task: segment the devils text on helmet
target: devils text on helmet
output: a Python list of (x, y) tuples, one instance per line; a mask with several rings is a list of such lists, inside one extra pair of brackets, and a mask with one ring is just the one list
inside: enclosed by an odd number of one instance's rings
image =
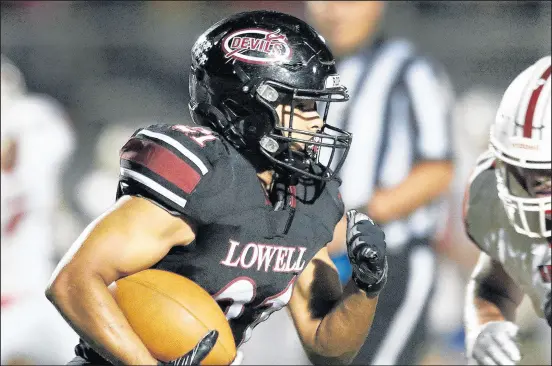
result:
[(278, 62), (286, 62), (291, 59), (292, 51), (287, 42), (287, 37), (283, 34), (281, 34), (279, 29), (273, 31), (257, 28), (249, 28), (236, 31), (227, 36), (222, 43), (223, 50), (226, 58), (231, 58), (240, 61), (253, 64), (266, 64)]

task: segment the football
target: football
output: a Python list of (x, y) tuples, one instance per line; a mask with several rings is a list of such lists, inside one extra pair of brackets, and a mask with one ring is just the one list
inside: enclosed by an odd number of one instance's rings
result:
[(208, 331), (216, 329), (219, 333), (218, 339), (215, 346), (201, 363), (211, 365), (228, 365), (233, 361), (236, 354), (236, 347), (232, 332), (224, 314), (214, 299), (201, 287), (189, 279), (171, 272), (153, 269), (148, 269), (123, 278), (110, 285), (111, 292), (133, 329), (138, 335), (155, 358), (165, 362), (171, 361), (189, 352)]

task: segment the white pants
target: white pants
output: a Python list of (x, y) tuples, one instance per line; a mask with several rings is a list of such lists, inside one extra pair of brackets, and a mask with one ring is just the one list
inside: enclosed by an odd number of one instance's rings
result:
[(11, 358), (20, 357), (26, 359), (37, 365), (46, 364), (65, 364), (75, 356), (73, 350), (78, 341), (78, 336), (64, 320), (54, 307), (43, 294), (21, 299), (15, 299), (13, 303), (1, 306), (1, 364), (6, 364)]
[(239, 350), (237, 350), (235, 359), (233, 361), (230, 365), (233, 366), (237, 366), (242, 365), (243, 359), (243, 352), (242, 352)]
[(311, 365), (304, 351), (292, 320), (285, 308), (271, 314), (269, 319), (261, 323), (254, 329), (250, 339), (239, 348), (243, 355), (242, 365)]

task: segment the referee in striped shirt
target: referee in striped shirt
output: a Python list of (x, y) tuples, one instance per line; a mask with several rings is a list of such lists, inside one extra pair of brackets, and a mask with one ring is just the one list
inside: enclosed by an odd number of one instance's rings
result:
[[(385, 290), (380, 294), (378, 307), (371, 332), (353, 364), (416, 364), (422, 356), (429, 302), (435, 279), (436, 265), (431, 246), (431, 240), (439, 223), (440, 196), (448, 187), (453, 172), (450, 124), (452, 96), (447, 77), (437, 65), (418, 53), (411, 43), (402, 39), (387, 39), (380, 30), (380, 21), (386, 4), (379, 2), (346, 2), (318, 1), (307, 3), (307, 18), (327, 41), (338, 60), (337, 67), (344, 85), (348, 87), (351, 97), (349, 101), (332, 107), (327, 122), (353, 133), (353, 143), (341, 172), (342, 183), (341, 192), (347, 210), (354, 207), (366, 213), (383, 228), (388, 246), (389, 276)], [(343, 281), (347, 281), (350, 273), (343, 247), (329, 248)]]

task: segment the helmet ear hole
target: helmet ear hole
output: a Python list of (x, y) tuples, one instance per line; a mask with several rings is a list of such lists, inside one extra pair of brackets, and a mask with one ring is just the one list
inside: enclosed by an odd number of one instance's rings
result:
[(261, 138), (267, 134), (272, 131), (272, 124), (270, 121), (269, 116), (265, 113), (255, 115), (250, 115), (245, 117), (240, 120), (240, 122), (244, 137), (248, 144), (255, 144), (259, 142)]

